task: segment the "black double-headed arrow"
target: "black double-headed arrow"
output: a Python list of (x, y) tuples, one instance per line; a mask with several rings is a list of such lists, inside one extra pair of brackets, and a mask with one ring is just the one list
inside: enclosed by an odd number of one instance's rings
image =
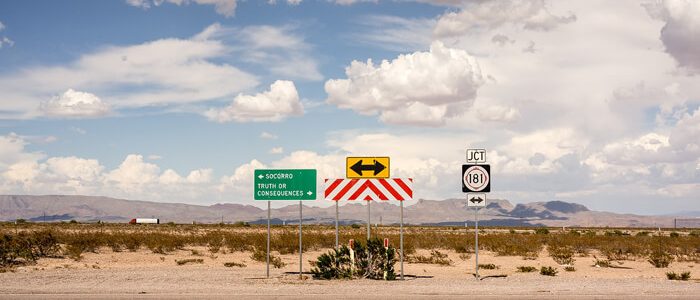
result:
[(363, 176), (362, 172), (365, 171), (373, 171), (375, 177), (387, 167), (382, 164), (376, 160), (374, 160), (374, 164), (367, 165), (363, 165), (361, 159), (354, 164), (349, 168), (352, 170), (360, 176)]
[(475, 204), (479, 204), (485, 200), (479, 197), (473, 197), (475, 198), (471, 198), (470, 201), (471, 202)]

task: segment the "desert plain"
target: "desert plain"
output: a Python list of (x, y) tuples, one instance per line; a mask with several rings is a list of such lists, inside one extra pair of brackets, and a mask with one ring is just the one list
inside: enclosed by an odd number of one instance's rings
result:
[[(270, 267), (270, 276), (266, 278), (266, 264), (254, 258), (253, 251), (233, 250), (225, 245), (213, 247), (192, 242), (164, 251), (143, 245), (131, 250), (102, 246), (81, 253), (78, 259), (66, 254), (66, 245), (61, 245), (61, 253), (52, 257), (42, 257), (31, 263), (15, 265), (0, 272), (0, 298), (67, 299), (79, 298), (130, 299), (134, 298), (163, 299), (219, 298), (224, 299), (464, 299), (469, 298), (504, 299), (700, 299), (700, 267), (695, 256), (674, 259), (667, 267), (657, 268), (645, 257), (631, 255), (611, 260), (599, 249), (588, 249), (585, 254), (575, 252), (570, 263), (563, 265), (554, 260), (545, 244), (536, 254), (508, 255), (489, 250), (489, 235), (521, 235), (536, 237), (533, 229), (523, 229), (515, 232), (504, 229), (488, 229), (482, 232), (484, 241), (479, 252), (479, 265), (493, 265), (494, 269), (480, 268), (480, 281), (474, 277), (476, 256), (468, 246), (473, 242), (473, 231), (442, 228), (411, 228), (408, 240), (416, 244), (404, 263), (404, 280), (337, 279), (327, 280), (314, 279), (311, 270), (317, 257), (331, 249), (313, 246), (303, 251), (303, 274), (299, 276), (299, 254), (276, 251), (274, 247), (283, 241), (277, 239), (273, 244), (273, 256), (281, 260), (281, 268)], [(452, 240), (464, 240), (466, 252), (447, 247), (423, 248), (415, 238), (424, 229), (427, 235), (449, 234)], [(686, 231), (676, 238), (688, 240), (690, 247), (696, 247), (699, 238)], [(625, 239), (643, 238), (630, 231), (624, 231), (625, 236), (609, 237), (614, 244)], [(668, 280), (668, 272), (692, 274), (688, 280)], [(291, 243), (295, 227), (273, 229), (273, 236), (283, 231)], [(231, 230), (231, 234), (249, 231), (264, 235), (264, 227)], [(415, 257), (434, 258), (436, 250), (440, 260), (417, 264)], [(553, 267), (556, 271), (555, 277), (540, 274), (541, 267)], [(386, 235), (391, 237), (392, 246), (398, 243), (393, 234), (395, 228), (384, 228)], [(326, 227), (324, 236), (333, 242), (333, 231)], [(361, 234), (363, 229), (346, 228), (343, 232)], [(548, 238), (571, 233), (551, 231)], [(228, 230), (206, 228), (194, 234), (215, 230), (219, 232)], [(599, 229), (598, 235), (604, 236), (613, 230)], [(522, 272), (518, 267), (533, 267), (533, 272)], [(60, 229), (65, 232), (86, 232), (82, 229)], [(398, 255), (395, 270), (400, 273)], [(160, 230), (150, 225), (148, 232)], [(670, 230), (658, 234), (672, 234)], [(116, 232), (122, 229), (106, 229)]]

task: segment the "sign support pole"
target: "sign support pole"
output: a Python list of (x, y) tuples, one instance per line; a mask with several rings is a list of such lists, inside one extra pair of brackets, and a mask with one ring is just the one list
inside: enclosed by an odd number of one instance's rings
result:
[(302, 259), (302, 201), (299, 201), (299, 260), (300, 264), (299, 269), (299, 280), (303, 279), (302, 274), (302, 266), (303, 268)]
[(476, 269), (475, 276), (478, 282), (479, 278), (479, 266), (478, 261), (479, 255), (478, 257), (479, 252), (478, 239), (478, 212), (479, 208), (475, 206), (475, 271)]
[(405, 201), (400, 201), (400, 269), (401, 267), (400, 274), (400, 279), (404, 281), (404, 253), (403, 232), (403, 202)]
[(370, 232), (371, 228), (370, 219), (371, 200), (367, 200), (367, 239), (369, 242), (370, 238)]
[(338, 249), (339, 249), (339, 230), (338, 211), (338, 201), (335, 201), (335, 232), (335, 248)]
[(271, 201), (266, 201), (268, 202), (267, 227), (267, 239), (266, 268), (266, 277), (269, 278), (269, 273), (270, 253), (270, 219), (271, 205)]

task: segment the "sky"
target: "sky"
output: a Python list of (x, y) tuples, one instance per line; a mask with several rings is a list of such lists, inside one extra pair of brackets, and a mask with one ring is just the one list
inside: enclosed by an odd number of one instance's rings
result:
[[(468, 148), (484, 148), (491, 167), (491, 199), (507, 199), (514, 203), (557, 200), (584, 204), (592, 209), (624, 213), (661, 214), (700, 210), (700, 20), (700, 1), (567, 1), (521, 0), (320, 1), (159, 0), (69, 1), (0, 1), (0, 194), (40, 194), (97, 195), (128, 199), (198, 204), (233, 203), (265, 206), (253, 200), (253, 170), (267, 168), (317, 168), (321, 192), (323, 178), (344, 178), (346, 156), (390, 156), (392, 177), (413, 178), (414, 199), (463, 198), (460, 172)], [(328, 206), (333, 202), (319, 199), (307, 205)], [(274, 202), (277, 207), (292, 203)]]

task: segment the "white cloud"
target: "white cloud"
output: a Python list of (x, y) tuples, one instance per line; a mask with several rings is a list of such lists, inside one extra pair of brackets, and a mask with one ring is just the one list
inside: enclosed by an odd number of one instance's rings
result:
[(204, 114), (211, 120), (222, 123), (231, 121), (244, 122), (280, 121), (291, 116), (298, 116), (303, 115), (304, 111), (295, 86), (293, 82), (289, 81), (278, 80), (271, 85), (269, 90), (252, 96), (240, 94), (234, 98), (233, 102), (227, 107), (220, 109), (211, 109)]
[(213, 173), (213, 169), (197, 169), (199, 170), (194, 170), (190, 172), (186, 179), (188, 183), (197, 184), (207, 183), (211, 181)]
[(661, 30), (661, 39), (665, 46), (666, 51), (677, 61), (678, 65), (685, 68), (694, 73), (700, 73), (700, 21), (697, 16), (700, 15), (700, 2), (691, 0), (662, 0), (644, 4), (652, 17), (664, 21), (665, 25)]
[(100, 99), (116, 109), (123, 108), (182, 104), (219, 99), (230, 96), (256, 86), (258, 82), (256, 77), (227, 64), (212, 61), (230, 55), (230, 49), (222, 41), (196, 38), (188, 39), (162, 39), (131, 46), (112, 46), (87, 54), (68, 64), (61, 66), (41, 66), (28, 68), (0, 76), (0, 90), (4, 90), (0, 103), (4, 111), (0, 117), (11, 118), (30, 118), (44, 114), (39, 109), (39, 104), (57, 93), (71, 87), (77, 90), (86, 91), (100, 95)]
[(173, 184), (177, 184), (183, 182), (184, 180), (177, 172), (171, 169), (168, 169), (165, 171), (159, 176), (158, 181), (159, 183), (169, 185)]
[(437, 126), (444, 124), (445, 119), (462, 113), (472, 105), (477, 90), (482, 83), (481, 72), (475, 59), (464, 51), (446, 47), (440, 41), (431, 45), (430, 52), (417, 52), (401, 56), (391, 61), (383, 61), (376, 67), (370, 59), (365, 63), (354, 61), (346, 69), (347, 79), (332, 79), (325, 82), (325, 89), (328, 94), (327, 102), (342, 108), (351, 109), (364, 114), (380, 113), (380, 119), (386, 123)]
[[(14, 46), (14, 41), (5, 36), (4, 35), (1, 39), (0, 37), (0, 49), (2, 49), (6, 45), (10, 47)], [(5, 25), (1, 22), (0, 23), (0, 31), (2, 31), (5, 29)]]
[(102, 102), (96, 95), (84, 92), (76, 91), (72, 89), (69, 89), (62, 94), (54, 97), (47, 101), (41, 103), (39, 109), (48, 116), (57, 117), (75, 118), (86, 117), (96, 117), (105, 115), (110, 113), (110, 106), (106, 103)]
[(14, 41), (10, 39), (7, 37), (2, 37), (2, 39), (0, 39), (0, 49), (4, 47), (6, 45), (10, 47), (14, 46)]
[(104, 168), (96, 159), (85, 159), (72, 156), (68, 157), (52, 157), (46, 160), (47, 171), (70, 180), (77, 180), (91, 182), (98, 180), (101, 176)]
[(457, 12), (450, 12), (446, 13), (439, 18), (434, 30), (435, 35), (443, 37), (466, 34), (475, 31), (483, 31), (493, 29), (501, 26), (505, 24), (514, 24), (522, 26), (525, 29), (539, 31), (546, 31), (554, 29), (560, 25), (576, 21), (576, 16), (572, 13), (562, 16), (558, 16), (550, 12), (545, 1), (546, 0), (520, 0), (516, 1), (504, 0), (492, 0), (490, 1), (482, 1), (466, 2), (461, 10)]
[(126, 0), (126, 4), (144, 9), (148, 9), (154, 6), (159, 6), (165, 3), (175, 4), (179, 6), (184, 5), (188, 5), (192, 3), (202, 5), (214, 5), (217, 13), (222, 15), (226, 17), (230, 17), (234, 16), (237, 5), (238, 0)]
[(159, 160), (163, 158), (162, 156), (154, 154), (152, 154), (147, 157), (150, 160)]
[(270, 149), (269, 153), (272, 154), (280, 154), (284, 153), (284, 148), (282, 147), (274, 147)]
[(158, 166), (154, 164), (144, 162), (142, 155), (134, 154), (129, 154), (117, 169), (113, 170), (106, 175), (107, 182), (113, 182), (123, 189), (128, 190), (138, 188), (138, 186), (144, 185), (152, 182), (158, 179), (160, 170)]
[(260, 136), (261, 139), (272, 139), (270, 140), (277, 139), (278, 137), (278, 136), (274, 134), (264, 131), (263, 131)]
[(358, 20), (359, 24), (371, 28), (370, 32), (358, 33), (354, 35), (359, 41), (369, 43), (387, 49), (397, 51), (414, 51), (418, 49), (423, 49), (432, 42), (432, 30), (436, 21), (430, 18), (414, 19), (403, 18), (395, 16), (385, 15), (371, 15)]
[[(259, 26), (248, 26), (234, 32), (233, 33), (243, 46), (238, 52), (244, 60), (257, 64), (262, 65), (276, 75), (287, 78), (295, 78), (312, 81), (318, 81), (323, 79), (323, 75), (320, 72), (318, 63), (316, 59), (312, 54), (312, 46), (306, 42), (303, 37), (293, 32), (296, 28), (291, 26), (285, 26), (279, 27), (264, 25)], [(225, 32), (230, 31), (222, 27), (221, 31)]]

